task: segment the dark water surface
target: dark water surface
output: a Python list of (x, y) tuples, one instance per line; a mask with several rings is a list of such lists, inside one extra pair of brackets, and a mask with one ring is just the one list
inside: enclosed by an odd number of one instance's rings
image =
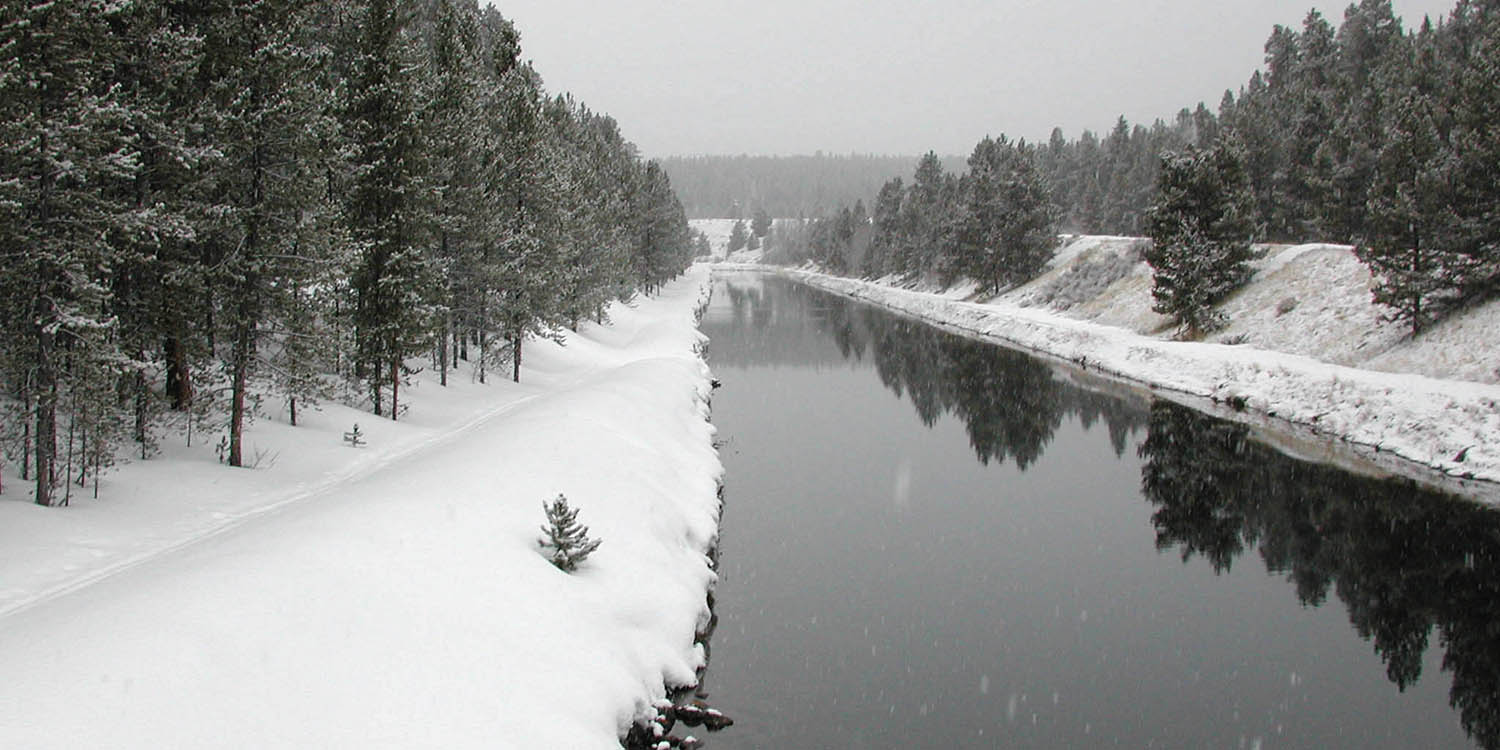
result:
[(1078, 373), (774, 278), (740, 275), (721, 278), (704, 324), (715, 374), (724, 383), (712, 402), (727, 471), (716, 632), (703, 692), (738, 724), (708, 738), (710, 748), (988, 748), (992, 747), (1275, 748), (1500, 748), (1500, 515), (1473, 504), (1287, 457), (1253, 440), (1250, 430), (1116, 386), (1083, 387)]

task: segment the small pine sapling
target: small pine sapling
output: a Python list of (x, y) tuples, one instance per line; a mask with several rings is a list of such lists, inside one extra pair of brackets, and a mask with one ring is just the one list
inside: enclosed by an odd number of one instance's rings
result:
[(543, 550), (550, 550), (550, 561), (563, 572), (573, 572), (594, 551), (598, 548), (602, 540), (588, 538), (588, 527), (580, 525), (577, 521), (578, 510), (570, 508), (564, 495), (560, 493), (554, 501), (542, 503), (548, 523), (540, 528), (545, 536), (537, 541)]

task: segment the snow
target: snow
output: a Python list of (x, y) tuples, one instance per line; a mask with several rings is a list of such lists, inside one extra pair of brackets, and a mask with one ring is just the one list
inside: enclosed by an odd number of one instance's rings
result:
[[(809, 268), (780, 271), (811, 285), (871, 302), (961, 331), (1061, 358), (1083, 367), (1209, 403), (1244, 405), (1248, 418), (1293, 426), (1298, 432), (1375, 449), (1455, 477), (1500, 481), (1500, 355), (1487, 333), (1500, 323), (1500, 301), (1461, 313), (1413, 341), (1398, 324), (1382, 322), (1382, 311), (1369, 301), (1370, 277), (1347, 246), (1315, 245), (1267, 247), (1251, 283), (1222, 304), (1231, 325), (1207, 342), (1174, 342), (1170, 321), (1150, 311), (1150, 268), (1132, 257), (1138, 238), (1072, 238), (1047, 273), (1033, 282), (992, 299), (973, 299), (973, 285), (942, 290), (926, 284), (903, 289), (890, 278), (874, 282), (830, 276)], [(1124, 274), (1097, 289), (1087, 278), (1091, 268)], [(1127, 258), (1128, 264), (1108, 264), (1106, 254)], [(1486, 487), (1473, 494), (1494, 496)]]
[[(521, 382), (474, 383), (467, 368), (442, 389), (429, 369), (405, 395), (411, 411), (397, 424), (332, 404), (307, 413), (297, 429), (263, 416), (249, 431), (249, 443), (277, 459), (251, 471), (219, 466), (206, 435), (189, 447), (173, 436), (159, 458), (129, 463), (108, 476), (98, 501), (75, 495), (70, 509), (43, 509), (27, 503), (23, 483), (11, 480), (0, 503), (0, 652), (8, 676), (0, 690), (0, 746), (33, 748), (280, 747), (617, 747), (625, 727), (663, 697), (665, 684), (691, 683), (704, 657), (693, 636), (708, 614), (705, 594), (715, 579), (706, 554), (717, 532), (719, 465), (706, 415), (710, 380), (694, 315), (707, 295), (708, 270), (700, 265), (655, 297), (612, 307), (610, 324), (530, 344)], [(572, 576), (553, 568), (538, 550), (543, 502), (563, 492), (602, 545)], [(340, 438), (357, 420), (369, 446), (354, 449)]]
[[(742, 220), (730, 219), (694, 219), (689, 221), (690, 228), (705, 234), (710, 244), (712, 257), (716, 260), (725, 260), (742, 263), (759, 263), (763, 256), (763, 249), (736, 251), (731, 258), (728, 247), (734, 224)], [(747, 236), (751, 229), (751, 220), (743, 219)], [(796, 220), (772, 219), (773, 229), (782, 222)]]

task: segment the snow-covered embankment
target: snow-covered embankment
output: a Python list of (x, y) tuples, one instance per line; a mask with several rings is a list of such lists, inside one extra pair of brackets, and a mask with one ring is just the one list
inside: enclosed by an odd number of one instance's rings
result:
[[(75, 501), (74, 509), (37, 510), (16, 499), (0, 507), (22, 529), (11, 536), (30, 554), (0, 560), (11, 606), (0, 618), (0, 659), (8, 674), (0, 690), (0, 746), (33, 748), (284, 747), (618, 747), (620, 733), (672, 684), (691, 683), (704, 655), (692, 642), (707, 613), (705, 595), (715, 578), (705, 554), (717, 534), (719, 465), (707, 419), (710, 381), (693, 315), (707, 295), (707, 268), (697, 267), (655, 297), (612, 309), (613, 324), (566, 335), (565, 347), (540, 341), (528, 349), (522, 384), (462, 385), (475, 399), (467, 416), (417, 429), (422, 440), (359, 472), (325, 462), (320, 474), (303, 466), (301, 452), (347, 463), (401, 441), (403, 428), (364, 417), (371, 446), (355, 450), (339, 443), (350, 414), (330, 405), (335, 417), (294, 429), (258, 423), (262, 445), (295, 433), (279, 466), (250, 471), (225, 470), (201, 451), (126, 466), (102, 501)], [(543, 502), (563, 492), (602, 545), (576, 574), (559, 572), (537, 550)], [(156, 535), (143, 544), (108, 537), (137, 534), (123, 484), (156, 481), (156, 491), (180, 498), (184, 536)], [(70, 512), (108, 554), (102, 566), (80, 562), (30, 588), (13, 573), (38, 567), (28, 556), (67, 555), (87, 538), (58, 543), (38, 534), (65, 533)], [(451, 391), (426, 381), (410, 392), (411, 415), (433, 414)], [(178, 485), (241, 498), (219, 502), (233, 513), (187, 517), (218, 501), (197, 502)], [(285, 482), (326, 480), (314, 490), (275, 484), (281, 470)], [(170, 510), (154, 506), (155, 519), (170, 522)]]
[(1500, 386), (1338, 366), (1309, 357), (1243, 346), (1170, 341), (1138, 334), (1124, 329), (1073, 319), (1045, 309), (1021, 306), (1003, 299), (985, 304), (964, 301), (951, 294), (924, 292), (804, 270), (783, 270), (789, 276), (816, 287), (877, 304), (950, 327), (1072, 361), (1084, 367), (1164, 389), (1234, 405), (1346, 441), (1377, 448), (1454, 476), (1500, 481)]

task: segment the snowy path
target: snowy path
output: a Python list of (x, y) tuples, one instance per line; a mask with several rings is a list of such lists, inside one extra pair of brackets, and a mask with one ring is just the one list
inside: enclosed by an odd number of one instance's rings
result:
[(982, 304), (960, 301), (944, 295), (894, 288), (886, 285), (803, 270), (740, 265), (746, 269), (782, 273), (816, 287), (871, 302), (933, 322), (1077, 363), (1093, 370), (1220, 403), (1239, 402), (1252, 412), (1283, 420), (1316, 433), (1384, 451), (1452, 476), (1500, 482), (1500, 386), (1342, 367), (1306, 357), (1242, 346), (1165, 341), (1118, 328), (1071, 319), (1048, 311), (1005, 303)]
[[(701, 268), (634, 310), (615, 310), (616, 324), (571, 337), (567, 347), (536, 345), (522, 378), (536, 384), (488, 405), (483, 413), (419, 435), (372, 466), (362, 458), (309, 486), (287, 489), (198, 533), (84, 569), (23, 596), (13, 594), (0, 621), (0, 660), (9, 674), (0, 695), (0, 747), (616, 747), (620, 729), (670, 682), (689, 681), (700, 657), (691, 644), (712, 576), (703, 553), (715, 533), (717, 462), (706, 417), (707, 368), (696, 356), (692, 314), (707, 275)], [(551, 568), (534, 546), (543, 502), (562, 491), (604, 546), (572, 577)]]

